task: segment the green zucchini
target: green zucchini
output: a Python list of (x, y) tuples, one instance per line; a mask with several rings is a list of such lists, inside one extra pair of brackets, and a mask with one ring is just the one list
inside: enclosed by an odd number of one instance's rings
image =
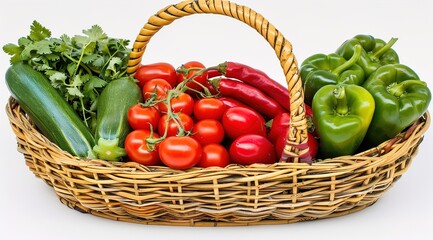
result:
[(74, 110), (64, 99), (57, 90), (53, 88), (45, 76), (28, 65), (23, 63), (19, 63), (10, 66), (6, 73), (6, 83), (13, 98), (18, 102), (20, 106), (29, 116), (42, 134), (62, 149), (74, 156), (81, 157), (94, 157), (92, 149), (95, 143), (94, 138), (92, 134)]
[(133, 79), (129, 77), (125, 77), (110, 82), (104, 89), (99, 97), (97, 105), (97, 123), (95, 133), (95, 139), (97, 140), (97, 144), (93, 149), (99, 159), (111, 161), (119, 161), (122, 157), (126, 156), (126, 150), (123, 148), (125, 139), (131, 129), (127, 120), (127, 113), (130, 107), (142, 101), (142, 94), (141, 90)]

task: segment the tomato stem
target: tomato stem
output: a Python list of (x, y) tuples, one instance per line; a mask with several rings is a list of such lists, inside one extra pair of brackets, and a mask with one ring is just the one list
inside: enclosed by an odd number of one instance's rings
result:
[(154, 134), (153, 126), (150, 123), (150, 133), (149, 137), (144, 141), (146, 141), (146, 145), (149, 151), (153, 152), (156, 148), (156, 144), (157, 144), (162, 141), (160, 138), (153, 138)]
[(141, 106), (146, 107), (152, 107), (164, 101), (165, 101), (165, 99), (159, 100), (157, 98), (158, 94), (157, 93), (157, 87), (155, 84), (154, 90), (150, 95), (150, 96), (144, 103), (140, 103)]
[(194, 92), (200, 95), (200, 97), (205, 98), (213, 97), (217, 97), (219, 95), (215, 95), (210, 92), (209, 88), (205, 86), (199, 82), (194, 80), (191, 81), (193, 82), (203, 89), (204, 93), (201, 91), (191, 88), (190, 88), (186, 86), (187, 90)]
[(184, 89), (184, 88), (189, 82), (194, 81), (194, 78), (201, 75), (210, 70), (218, 70), (218, 66), (211, 66), (213, 67), (203, 68), (194, 68), (194, 70), (200, 69), (192, 75), (187, 79), (177, 85), (175, 89), (179, 90), (180, 91)]
[(183, 64), (180, 68), (176, 69), (176, 72), (180, 73), (184, 75), (188, 75), (190, 71), (199, 71), (205, 68), (196, 67), (186, 68)]

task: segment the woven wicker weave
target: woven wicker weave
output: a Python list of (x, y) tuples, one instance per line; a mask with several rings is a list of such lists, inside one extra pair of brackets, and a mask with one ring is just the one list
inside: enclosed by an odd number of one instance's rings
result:
[(353, 156), (345, 156), (318, 161), (311, 165), (304, 163), (297, 163), (297, 156), (307, 150), (291, 147), (305, 142), (306, 128), (301, 81), (298, 75), (298, 67), (290, 44), (277, 29), (259, 14), (246, 7), (219, 0), (186, 1), (163, 9), (149, 19), (142, 29), (134, 44), (128, 71), (131, 75), (137, 69), (150, 38), (164, 26), (181, 17), (197, 13), (214, 13), (232, 17), (246, 23), (257, 30), (273, 47), (281, 63), (287, 82), (291, 97), (291, 108), (292, 122), (289, 133), (291, 138), (286, 147), (286, 153), (295, 158), (295, 163), (278, 163), (271, 165), (256, 164), (248, 166), (231, 165), (225, 168), (194, 168), (184, 171), (174, 170), (167, 167), (147, 167), (134, 163), (112, 163), (101, 160), (79, 159), (63, 151), (37, 131), (31, 121), (12, 97), (9, 101), (6, 109), (12, 128), (17, 137), (18, 149), (24, 156), (27, 165), (34, 174), (52, 186), (62, 203), (79, 211), (110, 219), (147, 224), (202, 226), (225, 226), (287, 223), (340, 216), (360, 210), (374, 203), (408, 168), (430, 123), (430, 117), (428, 112), (406, 131), (377, 147)]

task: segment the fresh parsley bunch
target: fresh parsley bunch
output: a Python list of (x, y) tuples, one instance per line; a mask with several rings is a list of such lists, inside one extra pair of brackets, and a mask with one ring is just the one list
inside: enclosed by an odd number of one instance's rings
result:
[(34, 20), (31, 26), (29, 35), (18, 40), (18, 45), (12, 44), (7, 44), (2, 48), (7, 54), (11, 55), (11, 65), (20, 62), (24, 62), (30, 65), (35, 69), (45, 74), (50, 81), (52, 86), (58, 90), (73, 107), (81, 117), (86, 125), (91, 129), (96, 123), (96, 106), (98, 98), (104, 88), (110, 81), (120, 78), (125, 74), (130, 51), (128, 47), (129, 41), (122, 39), (110, 38), (105, 34), (100, 26), (95, 25), (88, 29), (83, 31), (83, 35), (77, 35), (70, 37), (64, 34), (59, 38), (50, 37), (52, 32)]

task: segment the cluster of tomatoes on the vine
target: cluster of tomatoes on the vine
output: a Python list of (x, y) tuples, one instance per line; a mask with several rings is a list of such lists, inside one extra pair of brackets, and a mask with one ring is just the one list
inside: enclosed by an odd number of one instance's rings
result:
[[(129, 159), (147, 166), (164, 165), (174, 169), (187, 169), (194, 166), (201, 167), (219, 166), (224, 167), (232, 163), (247, 165), (254, 163), (273, 164), (280, 158), (285, 145), (288, 126), (290, 119), (288, 113), (281, 114), (274, 119), (269, 132), (264, 117), (254, 110), (253, 106), (248, 106), (232, 98), (219, 96), (217, 91), (208, 83), (208, 71), (202, 63), (193, 61), (184, 64), (177, 69), (167, 63), (158, 63), (140, 66), (135, 75), (138, 84), (142, 89), (144, 101), (131, 107), (128, 112), (128, 121), (133, 131), (128, 134), (124, 144)], [(317, 143), (312, 150), (317, 152)]]

